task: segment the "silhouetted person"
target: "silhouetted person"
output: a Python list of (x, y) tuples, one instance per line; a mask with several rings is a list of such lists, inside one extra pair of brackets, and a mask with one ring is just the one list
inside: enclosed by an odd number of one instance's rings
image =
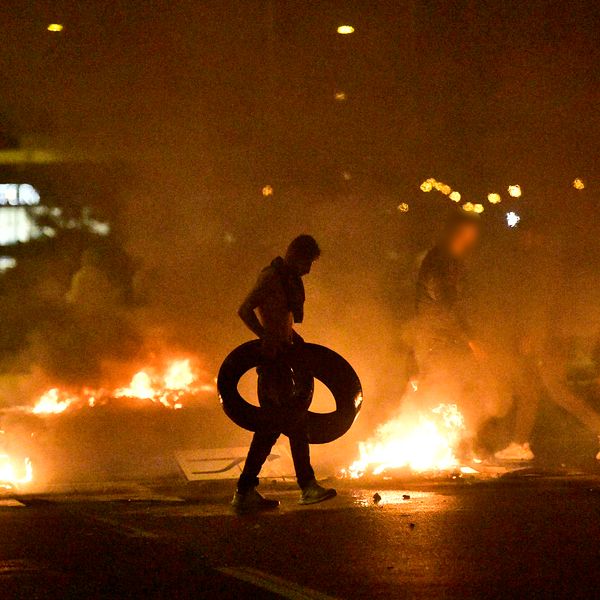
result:
[(332, 489), (326, 489), (317, 484), (310, 459), (307, 425), (308, 407), (289, 406), (291, 400), (290, 369), (286, 362), (286, 353), (293, 351), (293, 346), (304, 341), (294, 330), (293, 324), (302, 322), (305, 297), (302, 277), (310, 272), (312, 265), (320, 256), (319, 246), (313, 237), (303, 234), (291, 241), (284, 258), (278, 256), (260, 274), (256, 284), (239, 309), (238, 314), (249, 329), (262, 340), (263, 361), (259, 369), (259, 399), (262, 409), (275, 416), (285, 417), (286, 413), (291, 417), (288, 422), (275, 425), (272, 431), (259, 431), (254, 434), (244, 468), (239, 480), (232, 504), (236, 511), (243, 512), (276, 508), (280, 502), (264, 498), (257, 491), (259, 472), (284, 428), (289, 435), (290, 445), (298, 483), (302, 491), (300, 504), (312, 504), (334, 497), (337, 493)]
[(477, 217), (463, 211), (451, 214), (440, 241), (428, 251), (421, 264), (417, 279), (416, 302), (417, 314), (414, 347), (414, 356), (418, 374), (419, 392), (423, 398), (428, 398), (435, 404), (451, 402), (457, 404), (464, 416), (469, 436), (473, 437), (489, 405), (494, 403), (493, 397), (485, 397), (494, 386), (489, 384), (489, 378), (479, 366), (485, 355), (473, 339), (464, 304), (465, 261), (478, 242), (480, 225)]

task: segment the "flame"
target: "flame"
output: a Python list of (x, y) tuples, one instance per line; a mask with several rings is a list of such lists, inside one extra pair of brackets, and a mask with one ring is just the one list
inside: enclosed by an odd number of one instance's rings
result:
[(179, 400), (182, 395), (205, 390), (205, 385), (198, 389), (194, 387), (195, 378), (189, 359), (172, 361), (162, 377), (152, 377), (147, 371), (140, 371), (134, 375), (128, 387), (117, 389), (114, 397), (126, 397), (144, 399), (160, 403), (169, 408), (178, 409), (183, 407)]
[(29, 458), (25, 458), (23, 462), (23, 467), (20, 469), (21, 473), (16, 469), (13, 461), (8, 454), (0, 453), (0, 489), (9, 489), (29, 483), (33, 480), (33, 471), (31, 462)]
[(175, 409), (183, 408), (181, 401), (183, 395), (214, 391), (214, 385), (197, 382), (197, 376), (192, 367), (190, 359), (178, 359), (170, 362), (163, 373), (159, 374), (149, 369), (143, 369), (134, 374), (129, 385), (112, 390), (96, 390), (89, 388), (83, 388), (76, 395), (56, 388), (49, 389), (41, 396), (31, 410), (35, 414), (44, 415), (61, 413), (74, 404), (86, 405), (93, 407), (112, 398), (131, 398), (159, 403), (168, 408)]
[(367, 473), (378, 475), (390, 469), (407, 468), (417, 472), (449, 470), (459, 467), (459, 462), (455, 455), (455, 451), (460, 441), (465, 428), (463, 416), (455, 404), (440, 404), (428, 414), (418, 413), (410, 417), (402, 415), (382, 425), (377, 431), (373, 439), (359, 444), (359, 458), (343, 473), (357, 479)]
[(57, 388), (52, 388), (43, 394), (31, 411), (36, 414), (57, 414), (66, 410), (76, 399), (76, 398), (69, 396)]

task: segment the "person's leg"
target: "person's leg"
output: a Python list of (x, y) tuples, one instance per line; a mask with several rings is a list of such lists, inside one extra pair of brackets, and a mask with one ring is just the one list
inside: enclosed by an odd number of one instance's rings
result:
[(294, 431), (290, 433), (289, 441), (293, 461), (298, 484), (301, 489), (303, 489), (316, 478), (310, 460), (310, 448), (306, 428), (302, 426), (294, 427)]
[(243, 470), (238, 481), (237, 492), (245, 493), (255, 488), (259, 483), (258, 476), (262, 467), (270, 453), (279, 436), (278, 432), (256, 432), (253, 437)]

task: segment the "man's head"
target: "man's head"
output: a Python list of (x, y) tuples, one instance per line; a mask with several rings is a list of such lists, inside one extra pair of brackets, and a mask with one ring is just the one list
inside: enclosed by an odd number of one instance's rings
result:
[(452, 214), (447, 221), (445, 231), (445, 241), (447, 249), (451, 255), (457, 258), (462, 258), (469, 254), (477, 244), (480, 231), (480, 221), (477, 215), (460, 210)]
[(305, 275), (309, 273), (313, 262), (319, 258), (320, 254), (320, 249), (315, 239), (309, 235), (304, 234), (295, 238), (290, 244), (286, 252), (285, 259), (286, 264), (296, 271), (301, 276)]

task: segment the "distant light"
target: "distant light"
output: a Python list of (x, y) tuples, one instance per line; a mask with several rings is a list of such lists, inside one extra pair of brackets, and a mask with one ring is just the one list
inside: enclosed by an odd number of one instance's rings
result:
[(445, 184), (444, 183), (441, 187), (440, 191), (445, 195), (449, 195), (452, 191), (451, 187), (449, 185)]
[(343, 179), (346, 181), (350, 181), (352, 178), (352, 177), (351, 173), (347, 171), (343, 171), (342, 174)]
[(53, 32), (61, 32), (63, 29), (63, 24), (53, 23), (48, 25), (47, 30)]
[(495, 193), (489, 193), (487, 197), (488, 201), (492, 204), (497, 204), (501, 202), (501, 197), (499, 194)]
[(420, 187), (421, 191), (426, 192), (430, 192), (433, 188), (433, 183), (428, 180), (424, 182), (420, 185)]
[(398, 206), (398, 210), (401, 212), (405, 212), (404, 213), (409, 211), (409, 206), (407, 203), (403, 202)]
[(16, 259), (14, 257), (6, 256), (0, 256), (0, 272), (4, 272), (15, 267), (17, 263)]
[(573, 187), (578, 190), (583, 190), (585, 187), (584, 181), (579, 178), (576, 178), (573, 182)]
[(469, 202), (467, 202), (461, 207), (467, 212), (472, 212), (474, 211), (474, 207), (473, 203)]
[(337, 29), (337, 33), (343, 35), (347, 35), (352, 34), (355, 30), (353, 26), (349, 25), (339, 25)]
[(461, 194), (457, 191), (453, 191), (449, 196), (450, 199), (455, 202), (459, 202), (461, 199)]
[(473, 212), (477, 213), (475, 214), (480, 214), (484, 212), (484, 210), (485, 210), (483, 205), (478, 203), (473, 206)]
[(509, 185), (508, 188), (508, 192), (511, 197), (517, 198), (521, 196), (522, 194), (522, 189), (521, 191), (520, 185)]
[(507, 225), (508, 227), (513, 228), (517, 226), (520, 221), (520, 216), (516, 213), (512, 211), (506, 214), (506, 219)]
[(273, 195), (273, 189), (271, 185), (265, 185), (262, 189), (262, 194), (264, 197), (268, 197)]
[(343, 91), (336, 91), (334, 95), (334, 99), (339, 102), (342, 102), (347, 100), (347, 94)]

